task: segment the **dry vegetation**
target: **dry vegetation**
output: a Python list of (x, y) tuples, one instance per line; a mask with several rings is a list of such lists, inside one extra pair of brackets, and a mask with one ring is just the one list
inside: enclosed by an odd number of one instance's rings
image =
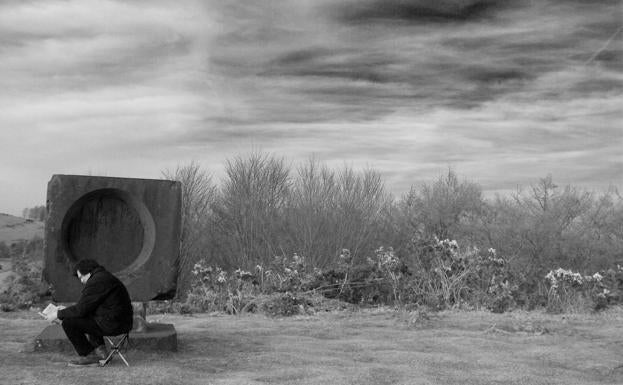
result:
[[(451, 170), (434, 181), (413, 186), (407, 194), (397, 198), (388, 192), (380, 175), (373, 170), (355, 171), (348, 167), (332, 170), (314, 160), (292, 167), (283, 159), (270, 154), (253, 153), (228, 160), (225, 177), (217, 184), (196, 162), (164, 173), (164, 177), (181, 181), (184, 189), (183, 233), (178, 295), (184, 297), (190, 287), (194, 263), (231, 272), (237, 269), (252, 273), (259, 281), (258, 267), (264, 272), (278, 259), (304, 258), (309, 272), (320, 270), (325, 274), (320, 279), (330, 284), (349, 282), (356, 286), (342, 285), (339, 295), (346, 301), (361, 301), (361, 293), (345, 295), (342, 289), (385, 280), (367, 303), (416, 304), (439, 309), (465, 304), (477, 308), (484, 306), (503, 311), (513, 308), (534, 309), (557, 303), (558, 311), (584, 311), (600, 308), (622, 300), (623, 274), (616, 266), (623, 264), (623, 201), (616, 187), (601, 193), (586, 191), (570, 186), (558, 186), (549, 175), (507, 197), (484, 198), (480, 184), (462, 180)], [(560, 287), (561, 293), (552, 293), (552, 283), (545, 280), (546, 273), (561, 267), (587, 277), (599, 272), (608, 282), (577, 287)], [(383, 275), (383, 268), (371, 272), (368, 261), (379, 258), (380, 249), (401, 268)], [(460, 248), (451, 259), (429, 250), (445, 239), (458, 241)], [(505, 268), (491, 269), (495, 258)], [(498, 281), (488, 287), (485, 282), (492, 279)], [(348, 263), (341, 257), (348, 254)], [(290, 274), (284, 269), (278, 273)]]

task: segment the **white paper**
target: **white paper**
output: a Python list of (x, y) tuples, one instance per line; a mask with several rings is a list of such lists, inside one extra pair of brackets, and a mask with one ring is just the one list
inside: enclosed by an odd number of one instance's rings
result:
[(40, 315), (44, 318), (48, 318), (46, 317), (51, 313), (65, 308), (65, 307), (61, 305), (59, 306), (54, 305), (56, 304), (50, 303), (44, 310), (38, 313)]

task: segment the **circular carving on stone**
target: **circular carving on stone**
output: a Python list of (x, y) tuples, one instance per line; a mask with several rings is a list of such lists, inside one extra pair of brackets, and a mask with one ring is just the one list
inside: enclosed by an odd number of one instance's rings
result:
[(108, 270), (119, 275), (130, 275), (144, 265), (152, 253), (155, 241), (155, 225), (150, 213), (143, 203), (125, 191), (117, 189), (99, 189), (86, 194), (74, 202), (63, 219), (61, 233), (62, 241), (65, 255), (72, 264), (83, 259), (94, 259)]

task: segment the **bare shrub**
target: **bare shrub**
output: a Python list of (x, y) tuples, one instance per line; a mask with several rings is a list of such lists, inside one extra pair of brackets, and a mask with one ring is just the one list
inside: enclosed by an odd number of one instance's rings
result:
[(334, 218), (334, 203), (336, 192), (338, 188), (334, 172), (321, 165), (314, 158), (298, 168), (298, 174), (293, 183), (289, 199), (287, 211), (287, 226), (286, 230), (290, 239), (290, 247), (307, 256), (314, 266), (322, 266), (328, 264), (335, 254), (337, 245), (332, 233), (335, 229)]
[(202, 258), (211, 247), (210, 241), (212, 214), (212, 206), (216, 198), (216, 188), (212, 182), (212, 176), (203, 170), (197, 162), (193, 161), (186, 165), (178, 166), (174, 171), (166, 170), (162, 172), (164, 178), (181, 182), (182, 188), (182, 217), (180, 251), (177, 286), (177, 296), (183, 295), (188, 290), (191, 270), (195, 262)]
[(297, 177), (294, 181), (288, 203), (287, 228), (289, 236), (290, 252), (300, 252), (307, 256), (313, 265), (319, 267), (325, 267), (333, 265), (343, 249), (347, 249), (356, 259), (364, 253), (376, 249), (381, 242), (380, 235), (391, 201), (391, 196), (387, 194), (380, 174), (372, 169), (358, 172), (346, 166), (337, 173), (319, 164), (315, 159), (311, 159), (299, 168)]
[(4, 241), (0, 241), (0, 258), (6, 259), (4, 258), (10, 258), (11, 254), (10, 249), (6, 244)]
[(602, 270), (620, 263), (620, 252), (623, 248), (623, 234), (620, 230), (623, 219), (623, 204), (615, 189), (600, 196), (568, 186), (558, 187), (550, 175), (524, 190), (520, 190), (510, 198), (498, 197), (487, 205), (486, 209), (473, 227), (480, 233), (480, 242), (486, 242), (508, 258), (514, 274), (523, 277), (519, 285), (518, 305), (530, 308), (547, 305), (548, 289), (542, 278), (550, 269), (560, 266), (565, 266), (574, 270), (588, 272)]
[(346, 167), (338, 175), (338, 189), (334, 209), (336, 229), (333, 236), (337, 245), (341, 245), (340, 250), (344, 248), (349, 249), (355, 259), (360, 258), (362, 254), (376, 249), (380, 240), (375, 237), (376, 231), (382, 222), (383, 211), (390, 202), (390, 197), (385, 191), (384, 183), (379, 173), (371, 169), (365, 170), (361, 173), (356, 173), (353, 169)]
[(5, 311), (20, 308), (27, 308), (39, 302), (41, 296), (48, 294), (48, 287), (41, 281), (43, 256), (43, 238), (37, 237), (27, 241), (22, 241), (15, 243), (11, 246), (10, 253), (12, 264), (12, 270), (16, 273), (10, 279), (8, 286), (0, 295), (0, 303)]
[[(479, 184), (460, 180), (452, 170), (431, 183), (415, 187), (398, 202), (386, 191), (380, 174), (373, 170), (356, 171), (348, 167), (333, 171), (313, 158), (302, 164), (292, 173), (284, 160), (269, 154), (253, 153), (226, 161), (226, 176), (218, 190), (209, 183), (209, 200), (195, 199), (207, 190), (189, 188), (184, 194), (184, 227), (180, 279), (186, 283), (191, 264), (202, 258), (231, 272), (238, 268), (253, 271), (263, 296), (286, 292), (303, 293), (311, 290), (354, 303), (379, 304), (391, 303), (403, 305), (416, 304), (438, 309), (450, 306), (484, 307), (500, 313), (517, 306), (529, 308), (548, 305), (548, 287), (542, 278), (547, 271), (558, 266), (568, 266), (579, 271), (602, 270), (620, 263), (620, 252), (623, 248), (623, 201), (615, 188), (600, 196), (567, 186), (559, 189), (550, 176), (508, 198), (500, 197), (484, 201)], [(195, 163), (173, 179), (202, 180), (207, 179)], [(384, 269), (374, 262), (379, 256), (396, 261), (400, 269)], [(464, 246), (462, 250), (440, 247), (441, 239), (456, 239)], [(496, 249), (504, 259), (478, 251), (482, 245)], [(300, 256), (306, 266), (294, 266), (290, 256)], [(392, 245), (395, 249), (379, 249), (379, 245)], [(610, 296), (605, 303), (617, 300)]]
[(47, 215), (47, 211), (46, 206), (42, 205), (41, 205), (30, 208), (24, 208), (22, 212), (22, 217), (28, 219), (40, 221), (45, 221)]
[(412, 187), (408, 194), (404, 196), (399, 204), (400, 210), (403, 218), (401, 225), (409, 229), (408, 234), (421, 233), (425, 239), (435, 236), (441, 239), (451, 238), (456, 239), (467, 232), (465, 224), (470, 217), (479, 215), (483, 208), (484, 203), (480, 186), (476, 183), (465, 181), (461, 182), (453, 170), (449, 169), (447, 175), (439, 177), (435, 182)]
[(275, 255), (283, 254), (283, 235), (284, 225), (283, 214), (291, 182), (285, 160), (271, 155), (254, 152), (245, 157), (239, 156), (227, 161), (226, 166), (227, 178), (224, 180), (218, 202), (215, 206), (215, 221), (219, 235), (220, 253), (214, 257), (214, 262), (225, 267), (241, 267), (250, 268), (258, 264), (266, 264)]

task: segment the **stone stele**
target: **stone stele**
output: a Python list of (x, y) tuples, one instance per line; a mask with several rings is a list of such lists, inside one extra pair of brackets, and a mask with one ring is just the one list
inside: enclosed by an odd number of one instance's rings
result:
[(179, 251), (181, 219), (181, 184), (175, 181), (74, 175), (53, 175), (48, 184), (47, 195), (48, 216), (45, 224), (44, 263), (43, 279), (51, 286), (54, 300), (58, 302), (74, 302), (78, 300), (83, 286), (73, 274), (73, 265), (81, 259), (93, 259), (124, 282), (133, 301), (140, 302), (170, 298), (175, 294)]

